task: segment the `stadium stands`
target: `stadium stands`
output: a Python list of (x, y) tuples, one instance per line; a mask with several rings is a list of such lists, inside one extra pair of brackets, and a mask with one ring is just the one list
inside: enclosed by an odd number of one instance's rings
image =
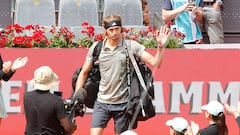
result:
[(12, 23), (12, 14), (11, 10), (12, 6), (11, 4), (13, 3), (9, 0), (1, 0), (0, 9), (0, 28), (4, 28), (8, 25)]

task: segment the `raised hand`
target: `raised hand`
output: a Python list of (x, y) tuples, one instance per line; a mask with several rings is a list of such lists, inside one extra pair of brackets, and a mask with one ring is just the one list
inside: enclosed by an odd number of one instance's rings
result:
[(190, 124), (191, 125), (190, 128), (191, 126), (192, 135), (197, 135), (199, 130), (199, 125), (193, 121), (191, 121)]
[(235, 117), (235, 118), (239, 116), (240, 114), (239, 115), (240, 111), (240, 103), (238, 100), (238, 105), (236, 109), (235, 107), (228, 105), (230, 104), (225, 103), (224, 106), (225, 108), (228, 112), (229, 113)]
[(26, 57), (20, 58), (22, 57), (17, 58), (13, 63), (11, 69), (12, 67), (12, 71), (14, 71), (20, 68), (25, 66), (28, 61), (28, 57), (24, 56)]
[(156, 39), (159, 47), (165, 47), (169, 37), (171, 33), (169, 28), (166, 26), (161, 26), (160, 29), (159, 28), (156, 32)]

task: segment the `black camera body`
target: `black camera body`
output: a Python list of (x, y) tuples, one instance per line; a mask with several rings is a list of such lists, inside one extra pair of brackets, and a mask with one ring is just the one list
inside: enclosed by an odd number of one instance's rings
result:
[[(84, 115), (84, 111), (85, 105), (76, 100), (75, 102), (73, 99), (74, 98), (71, 98), (67, 99), (63, 99), (64, 107), (64, 108), (66, 112), (69, 116), (71, 120), (75, 119), (73, 118), (79, 116), (83, 117)], [(54, 91), (53, 95), (54, 94), (58, 96), (61, 97), (62, 97), (62, 92), (58, 91)]]
[(84, 115), (84, 108), (85, 108), (83, 103), (77, 102), (79, 101), (74, 101), (73, 99), (69, 98), (70, 99), (65, 99), (63, 100), (64, 104), (64, 108), (66, 112), (70, 117), (70, 118), (73, 117), (81, 116), (82, 118)]

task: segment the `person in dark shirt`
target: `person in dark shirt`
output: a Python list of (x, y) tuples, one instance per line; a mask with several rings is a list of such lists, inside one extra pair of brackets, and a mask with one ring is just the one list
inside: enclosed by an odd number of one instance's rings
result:
[[(20, 57), (14, 60), (13, 64), (12, 61), (8, 61), (4, 62), (0, 54), (0, 80), (7, 81), (13, 76), (17, 69), (21, 68), (25, 66), (28, 60), (28, 57), (24, 57), (22, 58)], [(0, 124), (1, 126), (1, 122), (3, 118), (7, 117), (7, 112), (4, 105), (4, 99), (3, 101), (2, 91), (0, 87)], [(1, 87), (1, 83), (0, 81), (0, 85)]]
[(50, 89), (57, 84), (58, 77), (52, 70), (49, 66), (42, 66), (35, 70), (34, 74), (34, 78), (30, 81), (33, 86), (34, 90), (29, 92), (25, 93), (24, 98), (24, 106), (26, 121), (25, 135), (35, 135), (39, 134), (44, 135), (67, 135), (71, 134), (75, 131), (77, 127), (75, 123), (70, 120), (64, 108), (64, 104), (62, 99), (58, 96), (51, 93), (50, 94)]
[(227, 126), (225, 122), (224, 107), (222, 104), (217, 101), (212, 101), (207, 104), (208, 105), (203, 105), (201, 109), (205, 111), (205, 116), (208, 121), (209, 121), (209, 125), (208, 126), (204, 128), (199, 130), (199, 125), (197, 124), (193, 121), (191, 121), (191, 126), (193, 134), (194, 135), (228, 135), (228, 130)]
[(225, 103), (224, 106), (227, 111), (232, 115), (235, 117), (237, 123), (239, 128), (240, 128), (240, 101), (238, 101), (238, 107), (236, 108), (232, 106), (228, 105), (230, 104)]

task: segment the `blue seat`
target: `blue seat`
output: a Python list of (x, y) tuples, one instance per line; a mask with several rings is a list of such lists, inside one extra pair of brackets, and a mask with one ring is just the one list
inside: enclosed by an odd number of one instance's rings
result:
[(105, 0), (104, 3), (104, 5), (103, 18), (109, 15), (113, 14), (117, 14), (121, 16), (123, 25), (143, 25), (143, 20), (142, 5), (140, 0)]
[(16, 23), (20, 25), (25, 26), (29, 24), (45, 26), (51, 26), (55, 24), (55, 5), (54, 0), (16, 0), (15, 7), (15, 14), (14, 23)]
[(59, 9), (58, 26), (60, 27), (64, 26), (65, 27), (72, 28), (70, 27), (81, 26), (82, 22), (87, 22), (91, 25), (98, 26), (98, 18), (97, 1), (95, 0), (60, 0), (59, 3)]

